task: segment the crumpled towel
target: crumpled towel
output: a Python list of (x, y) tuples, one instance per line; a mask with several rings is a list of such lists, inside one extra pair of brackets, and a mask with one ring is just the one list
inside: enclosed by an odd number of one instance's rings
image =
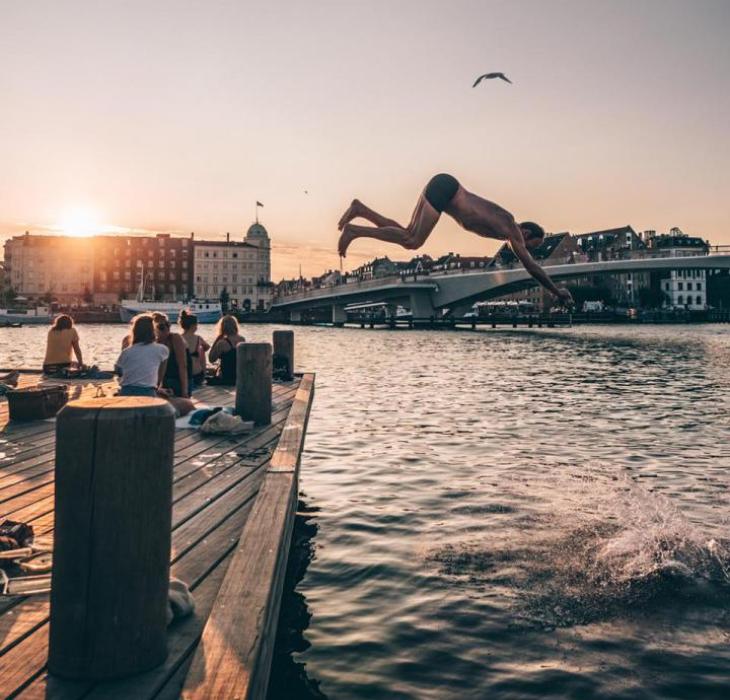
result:
[(182, 581), (175, 578), (171, 578), (169, 584), (169, 588), (167, 612), (167, 624), (168, 626), (175, 620), (189, 616), (194, 612), (195, 605), (194, 600), (186, 584)]
[(202, 433), (234, 435), (249, 431), (253, 429), (254, 425), (253, 421), (244, 421), (238, 416), (234, 416), (223, 411), (212, 414), (201, 426)]

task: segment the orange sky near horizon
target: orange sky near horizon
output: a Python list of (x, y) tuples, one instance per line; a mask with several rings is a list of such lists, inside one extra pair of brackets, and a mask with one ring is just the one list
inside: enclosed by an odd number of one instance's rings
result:
[[(628, 224), (665, 231), (673, 225), (718, 244), (730, 244), (730, 144), (727, 136), (730, 108), (730, 2), (658, 0), (600, 2), (516, 0), (403, 1), (244, 2), (188, 0), (114, 3), (37, 1), (0, 4), (0, 95), (0, 237), (65, 230), (75, 220), (113, 232), (167, 232), (204, 238), (241, 237), (254, 218), (256, 199), (265, 204), (259, 216), (273, 238), (272, 277), (313, 275), (338, 266), (336, 222), (353, 195), (393, 218), (407, 222), (419, 191), (434, 172), (451, 172), (468, 188), (503, 205), (519, 219), (537, 220), (548, 230), (580, 232)], [(451, 221), (441, 221), (423, 251), (435, 256), (452, 250), (471, 255), (493, 253), (498, 244), (464, 233)], [(374, 241), (356, 241), (346, 262), (349, 269), (378, 254), (406, 260), (412, 252)], [(503, 70), (515, 84), (489, 80), (472, 90), (474, 77), (489, 70)]]

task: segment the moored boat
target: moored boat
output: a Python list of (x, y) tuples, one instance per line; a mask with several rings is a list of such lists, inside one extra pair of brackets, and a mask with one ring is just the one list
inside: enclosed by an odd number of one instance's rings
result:
[(165, 302), (143, 301), (128, 299), (121, 302), (119, 307), (120, 317), (123, 322), (129, 322), (137, 313), (160, 312), (166, 314), (172, 322), (176, 322), (180, 312), (185, 309), (196, 315), (199, 323), (216, 323), (222, 316), (221, 302), (202, 300), (192, 300), (186, 303), (182, 302)]
[(53, 316), (49, 308), (44, 306), (40, 306), (33, 309), (0, 309), (0, 326), (14, 326), (17, 324), (25, 325), (26, 324), (49, 324), (53, 321)]

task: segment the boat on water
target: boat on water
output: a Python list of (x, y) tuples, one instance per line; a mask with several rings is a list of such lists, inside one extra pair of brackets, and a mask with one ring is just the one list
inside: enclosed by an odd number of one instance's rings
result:
[(177, 301), (153, 301), (145, 299), (146, 280), (143, 274), (136, 298), (121, 300), (119, 307), (120, 318), (124, 322), (128, 322), (136, 315), (140, 313), (157, 312), (166, 314), (172, 323), (176, 322), (181, 311), (185, 309), (196, 315), (199, 323), (216, 323), (222, 316), (222, 304), (218, 301), (192, 299), (187, 302)]
[(123, 300), (120, 304), (119, 309), (120, 317), (123, 322), (129, 322), (137, 313), (160, 312), (166, 314), (172, 322), (176, 322), (180, 312), (185, 309), (196, 315), (199, 323), (216, 323), (222, 316), (222, 307), (220, 302), (201, 300), (192, 300), (188, 302), (166, 302), (140, 301), (134, 300)]
[(51, 323), (53, 319), (53, 315), (49, 307), (44, 306), (40, 306), (33, 309), (0, 309), (0, 326), (7, 327), (16, 327), (19, 325), (33, 324), (40, 325), (47, 325)]

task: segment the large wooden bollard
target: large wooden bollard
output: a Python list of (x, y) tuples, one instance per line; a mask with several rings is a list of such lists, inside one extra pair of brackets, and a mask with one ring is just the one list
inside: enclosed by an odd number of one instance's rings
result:
[(166, 625), (171, 537), (171, 511), (175, 418), (173, 407), (162, 399), (137, 397), (114, 397), (72, 401), (58, 414), (56, 432), (55, 489), (55, 519), (48, 669), (52, 674), (73, 679), (107, 679), (141, 672), (161, 664), (167, 656)]
[(271, 423), (272, 405), (272, 345), (268, 343), (241, 343), (236, 347), (237, 353), (236, 395), (235, 413), (245, 420), (252, 420), (258, 425), (265, 425)]
[(293, 377), (294, 369), (294, 332), (290, 330), (277, 330), (273, 332), (273, 355), (281, 359), (282, 363), (286, 358), (289, 379)]

